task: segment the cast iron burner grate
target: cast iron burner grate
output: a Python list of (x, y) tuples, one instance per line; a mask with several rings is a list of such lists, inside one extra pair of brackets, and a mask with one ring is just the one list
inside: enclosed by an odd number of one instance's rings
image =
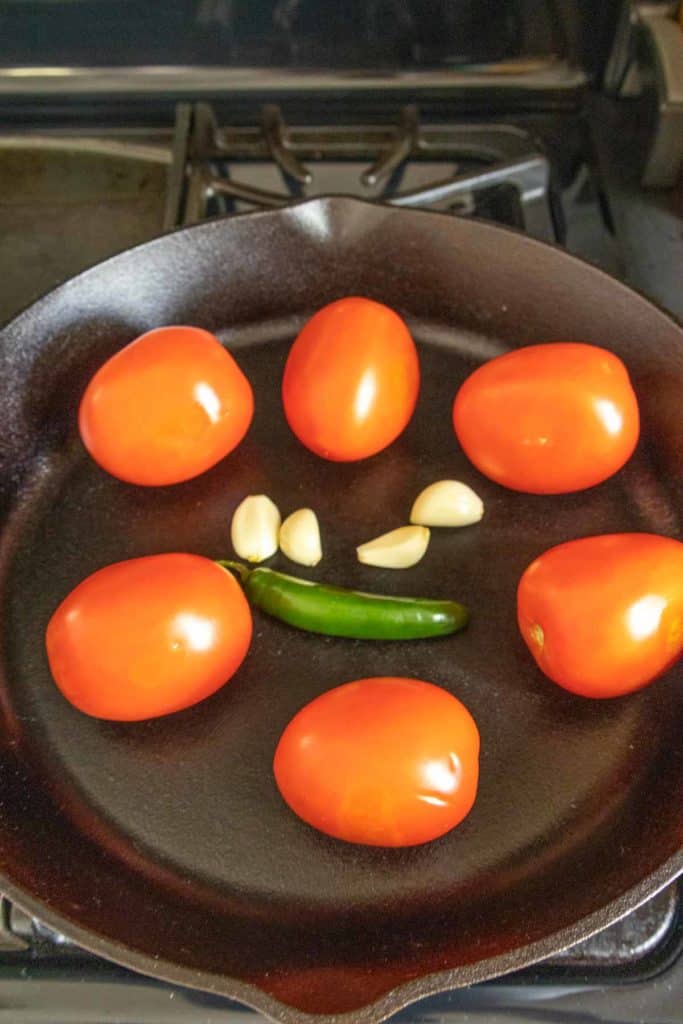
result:
[(492, 123), (421, 124), (417, 105), (404, 105), (395, 124), (386, 126), (288, 126), (278, 105), (266, 104), (261, 109), (260, 124), (250, 127), (219, 127), (210, 104), (198, 103), (177, 106), (172, 165), (165, 220), (168, 229), (214, 215), (283, 206), (295, 200), (325, 194), (349, 194), (397, 206), (421, 208), (482, 217), (517, 227), (544, 241), (563, 241), (563, 225), (549, 160), (539, 143), (531, 134), (513, 125)]

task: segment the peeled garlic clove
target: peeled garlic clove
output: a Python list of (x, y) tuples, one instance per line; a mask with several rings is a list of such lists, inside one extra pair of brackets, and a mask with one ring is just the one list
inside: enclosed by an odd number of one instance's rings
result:
[(439, 527), (456, 527), (469, 525), (480, 521), (484, 512), (483, 502), (469, 486), (459, 481), (451, 480), (440, 480), (426, 487), (418, 496), (413, 505), (410, 516), (411, 523)]
[(358, 560), (362, 563), (378, 567), (389, 568), (408, 568), (418, 563), (425, 553), (429, 542), (430, 532), (426, 527), (419, 525), (400, 527), (357, 547)]
[(265, 495), (250, 495), (243, 500), (234, 512), (231, 527), (231, 538), (233, 547), (238, 556), (250, 562), (260, 562), (270, 557), (277, 551), (281, 517), (276, 505)]
[(301, 508), (290, 514), (281, 525), (279, 536), (279, 546), (283, 553), (291, 560), (305, 566), (315, 566), (320, 562), (322, 555), (320, 532), (317, 518), (313, 510), (309, 508)]

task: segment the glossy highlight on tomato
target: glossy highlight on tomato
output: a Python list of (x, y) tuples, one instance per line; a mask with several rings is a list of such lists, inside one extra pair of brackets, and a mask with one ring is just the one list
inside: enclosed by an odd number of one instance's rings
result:
[(566, 542), (545, 552), (528, 567), (520, 579), (517, 597), (518, 621), (521, 634), (542, 672), (565, 689), (587, 697), (606, 698), (622, 695), (642, 688), (673, 665), (683, 653), (683, 544), (673, 539), (652, 534), (636, 533), (595, 536)]
[(239, 366), (214, 335), (194, 326), (166, 326), (145, 333), (116, 353), (98, 370), (86, 388), (79, 410), (79, 426), (82, 440), (92, 457), (109, 473), (131, 483), (154, 486), (174, 484), (199, 475), (221, 460), (239, 444), (251, 423), (254, 405), (251, 386)]
[(550, 343), (520, 348), (489, 361), (473, 372), (458, 390), (453, 407), (453, 425), (460, 444), (471, 461), (485, 475), (510, 489), (541, 494), (565, 493), (592, 487), (617, 472), (632, 455), (639, 436), (639, 409), (626, 367), (616, 355), (599, 347), (578, 343)]
[(420, 375), (416, 347), (405, 323), (393, 310), (382, 304), (365, 298), (349, 297), (333, 302), (319, 311), (305, 324), (290, 350), (283, 377), (282, 396), (286, 417), (292, 430), (303, 444), (316, 454), (333, 461), (353, 461), (368, 457), (384, 449), (400, 435), (412, 416), (418, 396)]
[(401, 847), (425, 843), (447, 833), (465, 818), (475, 802), (478, 780), (479, 732), (471, 715), (461, 702), (439, 686), (413, 678), (375, 677), (350, 682), (320, 695), (296, 714), (283, 733), (276, 750), (273, 767), (277, 784), (286, 803), (302, 820), (329, 835), (348, 842), (377, 846)]
[(199, 702), (223, 686), (239, 668), (250, 646), (252, 622), (249, 606), (235, 578), (211, 560), (195, 555), (175, 553), (138, 558), (109, 565), (86, 578), (67, 596), (52, 615), (46, 631), (46, 646), (51, 672), (60, 691), (78, 709), (93, 717), (122, 721), (134, 721), (170, 714)]

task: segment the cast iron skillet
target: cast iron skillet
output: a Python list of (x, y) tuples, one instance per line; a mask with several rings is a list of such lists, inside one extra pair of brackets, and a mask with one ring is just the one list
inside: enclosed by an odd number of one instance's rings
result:
[[(340, 1013), (342, 1021), (375, 1022), (420, 996), (518, 969), (603, 927), (657, 891), (681, 870), (683, 754), (680, 666), (649, 689), (622, 699), (594, 702), (566, 694), (539, 674), (516, 632), (515, 589), (519, 574), (539, 552), (565, 539), (609, 531), (646, 530), (675, 535), (683, 502), (683, 332), (672, 320), (629, 289), (565, 253), (487, 224), (333, 198), (189, 228), (133, 249), (75, 278), (26, 310), (0, 334), (2, 434), (0, 837), (0, 884), (13, 900), (91, 950), (143, 972), (235, 997), (284, 1022), (303, 1022), (307, 1014)], [(379, 591), (456, 597), (473, 608), (467, 633), (433, 642), (367, 643), (311, 637), (258, 615), (252, 650), (237, 677), (217, 695), (189, 711), (137, 725), (87, 719), (64, 701), (50, 680), (42, 641), (47, 620), (60, 599), (89, 572), (121, 558), (172, 550), (227, 556), (231, 513), (244, 494), (268, 492), (284, 512), (311, 503), (323, 524), (325, 559), (309, 576)], [(362, 848), (323, 837), (294, 817), (279, 798), (269, 769), (276, 741), (291, 716), (314, 696), (344, 681), (377, 673), (427, 677), (458, 695), (474, 713), (482, 736), (481, 787), (476, 807), (462, 826), (435, 843), (402, 851)], [(459, 449), (451, 429), (450, 406), (459, 384), (478, 363), (519, 344), (578, 339), (606, 346), (625, 358), (640, 399), (644, 432), (635, 457), (614, 479), (587, 492), (562, 497), (533, 497), (506, 491), (477, 474)], [(211, 472), (187, 484), (161, 489), (133, 487), (107, 476), (84, 454), (75, 428), (78, 400), (90, 375), (109, 355), (147, 328), (170, 323), (195, 323), (220, 334), (252, 381), (257, 401), (254, 425), (238, 450)], [(288, 345), (306, 316), (333, 298), (359, 293), (388, 303), (408, 318), (419, 345), (423, 384), (415, 417), (402, 437), (384, 453), (355, 465), (326, 464), (299, 445), (286, 426), (280, 403), (280, 377)], [(405, 520), (412, 499), (425, 484), (442, 477), (464, 478), (480, 492), (488, 510), (480, 526), (435, 533), (428, 555), (417, 568), (402, 574), (362, 567), (354, 559), (355, 544)]]

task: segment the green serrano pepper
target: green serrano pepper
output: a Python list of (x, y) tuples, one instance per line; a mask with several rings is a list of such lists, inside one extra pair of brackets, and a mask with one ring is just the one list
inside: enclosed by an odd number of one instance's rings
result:
[(219, 565), (237, 575), (251, 604), (277, 619), (302, 630), (327, 635), (359, 639), (382, 640), (410, 640), (448, 635), (464, 628), (469, 620), (469, 611), (464, 605), (448, 600), (389, 596), (359, 592), (331, 585), (303, 580), (265, 567), (250, 569), (238, 562), (218, 561)]

